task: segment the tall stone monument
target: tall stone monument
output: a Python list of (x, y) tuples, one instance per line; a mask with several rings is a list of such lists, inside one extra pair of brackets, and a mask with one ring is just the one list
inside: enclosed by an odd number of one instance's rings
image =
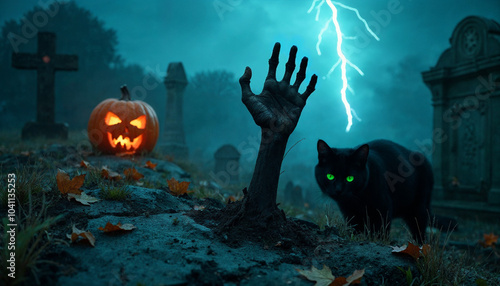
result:
[(488, 204), (500, 204), (500, 24), (493, 20), (475, 16), (469, 16), (462, 20), (455, 28), (450, 39), (451, 46), (442, 53), (435, 67), (422, 73), (424, 81), (431, 91), (434, 110), (434, 123), (432, 160), (435, 179), (435, 188), (434, 193), (436, 199), (484, 202)]
[(166, 154), (178, 159), (186, 159), (188, 156), (188, 149), (186, 145), (183, 124), (183, 97), (184, 91), (188, 83), (184, 68), (182, 62), (174, 62), (169, 64), (166, 77), (164, 81), (167, 91), (166, 122), (165, 120), (164, 131), (162, 141), (159, 147)]
[(59, 138), (67, 139), (68, 135), (68, 127), (66, 123), (55, 123), (55, 71), (59, 70), (74, 71), (78, 69), (78, 57), (75, 55), (60, 55), (56, 54), (56, 34), (47, 32), (38, 32), (38, 50), (36, 54), (22, 53), (12, 53), (12, 67), (20, 69), (37, 69), (37, 113), (35, 122), (29, 122), (23, 127), (22, 134), (22, 139), (28, 139), (36, 137)]

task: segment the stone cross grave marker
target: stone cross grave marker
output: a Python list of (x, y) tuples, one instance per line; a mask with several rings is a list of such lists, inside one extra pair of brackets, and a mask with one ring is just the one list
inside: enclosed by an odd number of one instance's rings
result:
[(37, 69), (37, 114), (35, 122), (29, 122), (23, 127), (22, 134), (22, 139), (27, 139), (36, 137), (59, 138), (67, 139), (68, 135), (68, 127), (66, 123), (55, 123), (55, 71), (59, 70), (74, 71), (78, 69), (78, 55), (60, 55), (56, 54), (56, 34), (47, 32), (38, 32), (38, 49), (36, 54), (24, 53), (12, 53), (12, 67), (20, 69)]
[(500, 24), (493, 20), (475, 16), (469, 16), (462, 20), (456, 27), (450, 39), (451, 47), (443, 52), (435, 67), (422, 73), (424, 81), (431, 91), (434, 110), (434, 124), (432, 158), (435, 182), (433, 195), (437, 200), (469, 202), (475, 201), (490, 204), (500, 204), (500, 36)]

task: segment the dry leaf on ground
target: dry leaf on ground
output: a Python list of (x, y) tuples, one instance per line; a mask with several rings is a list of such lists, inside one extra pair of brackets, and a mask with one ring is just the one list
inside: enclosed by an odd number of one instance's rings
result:
[(139, 172), (134, 168), (129, 168), (124, 170), (125, 177), (130, 180), (134, 180), (137, 181), (145, 176)]
[(332, 286), (345, 286), (349, 285), (360, 284), (365, 271), (364, 269), (360, 270), (356, 270), (348, 277), (347, 278), (343, 277), (338, 277), (329, 285)]
[(421, 247), (418, 246), (411, 243), (408, 243), (408, 245), (399, 247), (395, 246), (391, 247), (393, 248), (392, 253), (399, 253), (409, 255), (413, 257), (416, 260), (420, 257), (428, 254), (430, 250), (430, 245), (426, 244)]
[(80, 162), (80, 166), (87, 169), (92, 167), (88, 161), (83, 160)]
[(69, 175), (64, 171), (58, 168), (58, 172), (56, 176), (57, 185), (59, 190), (62, 194), (70, 194), (68, 193), (76, 194), (80, 195), (82, 191), (80, 189), (84, 182), (84, 181), (86, 174), (81, 174), (83, 175), (76, 176), (72, 179), (70, 179)]
[(90, 206), (90, 204), (99, 201), (99, 199), (86, 194), (87, 193), (83, 192), (80, 194), (71, 194), (73, 193), (68, 194), (68, 200), (74, 199), (84, 205), (86, 205)]
[(194, 210), (199, 211), (203, 211), (205, 208), (205, 206), (201, 205), (195, 205), (193, 208)]
[(498, 241), (499, 236), (498, 235), (494, 235), (494, 233), (489, 233), (491, 234), (483, 234), (483, 240), (478, 242), (485, 248), (490, 247), (494, 247)]
[(157, 163), (152, 163), (152, 162), (148, 160), (145, 164), (146, 169), (147, 168), (151, 168), (149, 169), (155, 170), (155, 169), (157, 165)]
[(333, 276), (331, 271), (329, 267), (323, 264), (323, 269), (319, 270), (312, 265), (311, 270), (304, 270), (296, 269), (300, 274), (304, 276), (311, 281), (316, 282), (315, 286), (345, 286), (353, 284), (358, 284), (360, 283), (365, 271), (364, 269), (360, 270), (355, 270), (352, 275), (346, 278), (344, 277), (337, 277)]
[(306, 270), (296, 269), (300, 274), (304, 276), (309, 280), (315, 282), (316, 282), (315, 286), (327, 286), (331, 284), (335, 279), (329, 267), (325, 265), (323, 265), (323, 269), (319, 270), (313, 266), (312, 265), (311, 270)]
[(184, 182), (186, 181), (180, 182), (175, 179), (175, 178), (171, 178), (173, 179), (167, 180), (168, 186), (170, 190), (173, 195), (178, 196), (189, 193), (192, 193), (192, 191), (187, 191), (187, 190), (189, 186), (190, 182)]
[(425, 244), (420, 248), (421, 250), (422, 257), (423, 256), (425, 256), (429, 254), (431, 249), (431, 248), (429, 244)]
[(119, 223), (115, 225), (111, 224), (113, 223), (107, 222), (105, 226), (106, 227), (99, 227), (98, 229), (104, 232), (126, 231), (130, 231), (137, 228), (133, 225), (131, 224), (124, 224), (122, 225), (119, 221)]
[(230, 196), (229, 196), (227, 200), (227, 204), (231, 203), (236, 201), (236, 198), (232, 195)]
[(75, 225), (73, 225), (72, 232), (71, 234), (67, 234), (67, 237), (71, 239), (71, 242), (73, 242), (77, 241), (80, 236), (83, 240), (87, 240), (92, 246), (95, 246), (95, 238), (92, 234), (91, 232), (79, 230)]
[(110, 169), (106, 166), (103, 166), (101, 169), (101, 174), (103, 178), (111, 180), (118, 180), (122, 179), (122, 176), (118, 173)]

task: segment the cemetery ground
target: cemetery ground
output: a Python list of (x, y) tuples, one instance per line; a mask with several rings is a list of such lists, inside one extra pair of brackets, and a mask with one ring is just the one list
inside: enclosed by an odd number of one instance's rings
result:
[[(243, 185), (221, 189), (212, 184), (207, 172), (189, 162), (182, 162), (155, 152), (144, 156), (124, 157), (102, 155), (92, 151), (83, 135), (71, 132), (69, 141), (45, 140), (21, 141), (18, 134), (2, 134), (0, 148), (1, 181), (0, 200), (3, 223), (1, 248), (2, 284), (13, 285), (314, 285), (297, 271), (328, 266), (334, 276), (349, 276), (356, 270), (365, 269), (360, 285), (500, 285), (500, 253), (490, 233), (498, 235), (500, 228), (498, 215), (449, 212), (458, 220), (459, 229), (450, 233), (435, 233), (431, 235), (430, 250), (416, 259), (408, 255), (392, 253), (393, 247), (407, 245), (411, 236), (400, 221), (394, 221), (390, 239), (379, 235), (355, 235), (332, 205), (311, 209), (281, 205), (296, 233), (295, 237), (269, 237), (251, 231), (232, 233), (231, 229), (221, 230), (216, 223), (228, 201), (241, 199)], [(8, 212), (7, 177), (9, 173), (16, 173), (16, 244), (15, 279), (9, 278), (6, 262), (9, 254), (6, 217)], [(81, 191), (100, 200), (86, 206), (62, 193), (57, 181), (58, 170), (65, 171), (71, 179), (86, 173)], [(178, 186), (167, 184), (171, 178), (190, 183), (187, 194), (173, 195)], [(135, 229), (107, 233), (101, 230), (109, 222), (113, 224), (134, 225)], [(145, 177), (138, 178), (132, 172), (127, 179), (124, 170), (133, 168)], [(73, 243), (67, 235), (73, 233), (76, 239)], [(107, 175), (103, 175), (103, 166), (107, 166)], [(147, 165), (148, 160), (157, 166)]]

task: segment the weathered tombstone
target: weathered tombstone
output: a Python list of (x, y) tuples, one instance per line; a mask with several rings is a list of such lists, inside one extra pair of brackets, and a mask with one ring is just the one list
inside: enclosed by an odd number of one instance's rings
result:
[(56, 54), (56, 34), (47, 32), (38, 32), (38, 46), (36, 54), (22, 53), (12, 53), (12, 67), (20, 69), (37, 69), (37, 112), (36, 121), (26, 123), (22, 130), (22, 139), (28, 139), (36, 137), (59, 138), (67, 139), (68, 135), (68, 127), (66, 123), (55, 123), (55, 71), (59, 70), (74, 71), (78, 69), (78, 56), (74, 55), (60, 55)]
[(165, 154), (172, 156), (175, 158), (186, 159), (188, 156), (188, 149), (186, 145), (183, 124), (183, 97), (184, 91), (188, 83), (182, 62), (169, 63), (166, 77), (164, 81), (167, 91), (167, 95), (166, 118), (162, 142), (159, 147)]
[(433, 153), (432, 153), (435, 182), (434, 194), (436, 199), (486, 202), (490, 204), (500, 204), (500, 35), (500, 25), (495, 21), (471, 15), (462, 20), (456, 27), (450, 39), (451, 47), (443, 52), (434, 68), (422, 73), (423, 79), (431, 91), (434, 111)]
[(302, 189), (300, 185), (296, 185), (291, 181), (289, 181), (286, 185), (284, 191), (284, 201), (294, 206), (299, 207), (304, 207), (304, 201), (302, 193)]
[(217, 177), (224, 177), (226, 181), (230, 184), (234, 184), (239, 182), (239, 164), (240, 154), (236, 148), (232, 145), (226, 144), (221, 147), (216, 151), (214, 155), (215, 161), (215, 168), (214, 170), (215, 174), (218, 174)]

